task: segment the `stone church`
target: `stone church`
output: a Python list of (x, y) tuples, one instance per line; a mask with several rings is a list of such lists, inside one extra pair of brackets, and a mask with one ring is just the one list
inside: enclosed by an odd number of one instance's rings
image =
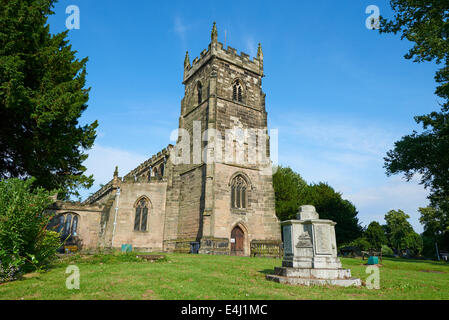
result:
[[(185, 94), (182, 100), (177, 143), (168, 146), (122, 177), (116, 168), (111, 180), (82, 203), (56, 201), (50, 209), (56, 214), (50, 225), (82, 250), (119, 249), (124, 245), (131, 245), (133, 250), (161, 252), (189, 252), (199, 246), (199, 253), (210, 254), (257, 255), (279, 255), (281, 250), (281, 234), (280, 225), (275, 213), (275, 200), (271, 174), (270, 145), (267, 128), (267, 114), (265, 106), (265, 95), (262, 90), (263, 66), (263, 53), (259, 44), (257, 56), (252, 59), (246, 54), (229, 47), (225, 49), (218, 39), (217, 29), (214, 22), (209, 46), (191, 63), (187, 52), (184, 63), (183, 84), (185, 88)], [(236, 128), (245, 133), (250, 129), (265, 133), (265, 138), (239, 140), (229, 132), (234, 132)], [(269, 161), (248, 161), (254, 148), (263, 150), (258, 153)], [(220, 160), (217, 155), (226, 154), (229, 149), (232, 156)], [(226, 136), (225, 142), (221, 140), (218, 136)], [(179, 161), (181, 152), (183, 161)], [(242, 155), (237, 160), (236, 154)]]

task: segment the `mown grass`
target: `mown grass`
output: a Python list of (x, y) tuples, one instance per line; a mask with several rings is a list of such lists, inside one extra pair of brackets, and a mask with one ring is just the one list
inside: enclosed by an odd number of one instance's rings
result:
[[(76, 255), (60, 259), (48, 272), (25, 275), (22, 279), (0, 285), (0, 299), (117, 299), (197, 299), (324, 299), (449, 299), (449, 264), (441, 262), (394, 259), (385, 258), (380, 269), (380, 290), (371, 290), (365, 287), (360, 288), (320, 287), (308, 287), (284, 285), (265, 280), (265, 275), (272, 272), (274, 267), (282, 265), (280, 259), (198, 255), (166, 254), (166, 260), (153, 263), (136, 258), (135, 254), (112, 254), (108, 255)], [(352, 269), (353, 276), (361, 278), (363, 282), (367, 277), (365, 262), (359, 259), (342, 258), (343, 267)], [(80, 290), (68, 290), (65, 285), (68, 276), (65, 272), (66, 267), (73, 264), (80, 268)]]

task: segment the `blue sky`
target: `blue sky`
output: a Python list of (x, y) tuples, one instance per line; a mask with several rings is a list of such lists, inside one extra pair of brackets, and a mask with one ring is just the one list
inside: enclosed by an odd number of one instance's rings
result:
[(54, 8), (55, 14), (48, 19), (53, 33), (65, 30), (66, 6), (77, 5), (80, 10), (80, 30), (70, 30), (69, 39), (80, 58), (89, 56), (87, 84), (91, 87), (89, 107), (80, 120), (83, 124), (99, 120), (98, 137), (85, 164), (96, 180), (93, 189), (81, 191), (84, 198), (101, 184), (109, 181), (117, 164), (122, 175), (170, 143), (170, 133), (177, 128), (181, 101), (184, 91), (182, 81), (184, 55), (188, 49), (192, 61), (209, 44), (212, 22), (217, 21), (219, 41), (226, 44), (254, 56), (260, 41), (263, 49), (265, 78), (263, 82), (270, 129), (279, 129), (279, 164), (290, 166), (309, 182), (327, 182), (356, 205), (363, 226), (374, 220), (384, 223), (383, 217), (390, 209), (402, 209), (409, 214), (415, 230), (422, 232), (417, 209), (428, 204), (426, 190), (415, 181), (405, 182), (400, 176), (386, 177), (382, 158), (400, 137), (420, 128), (412, 117), (438, 109), (434, 79), (435, 65), (431, 63), (417, 64), (402, 58), (412, 44), (397, 36), (382, 34), (364, 27), (368, 15), (365, 10), (368, 5), (378, 5), (381, 15), (390, 17), (392, 13), (386, 0), (300, 1), (172, 1), (168, 2), (135, 0), (131, 2), (116, 1), (62, 0)]

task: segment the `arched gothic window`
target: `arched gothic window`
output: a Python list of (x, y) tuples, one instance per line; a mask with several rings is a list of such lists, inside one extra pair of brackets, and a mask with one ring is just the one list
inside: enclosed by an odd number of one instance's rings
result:
[(78, 223), (79, 219), (78, 215), (74, 213), (65, 213), (52, 218), (47, 229), (55, 231), (61, 234), (61, 238), (65, 240), (66, 239), (70, 239), (77, 236)]
[(243, 88), (239, 80), (236, 80), (233, 85), (233, 99), (234, 101), (243, 102)]
[(202, 102), (202, 86), (200, 82), (198, 82), (197, 85), (197, 94), (198, 104), (201, 104)]
[(242, 175), (238, 175), (232, 180), (231, 185), (231, 207), (234, 208), (239, 209), (243, 209), (247, 208), (248, 198), (248, 193), (247, 195), (248, 187), (248, 183)]
[(142, 200), (139, 200), (136, 207), (135, 216), (134, 231), (146, 231), (147, 229), (148, 209), (149, 205), (148, 201), (144, 198), (140, 199)]

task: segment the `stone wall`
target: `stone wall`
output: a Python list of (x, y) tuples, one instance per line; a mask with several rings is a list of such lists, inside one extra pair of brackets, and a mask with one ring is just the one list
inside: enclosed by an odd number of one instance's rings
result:
[(204, 207), (204, 166), (199, 166), (180, 175), (180, 190), (179, 207), (178, 230), (178, 238), (184, 239), (185, 238), (199, 239), (201, 236), (201, 229), (200, 224), (202, 211)]
[[(245, 245), (245, 251), (249, 256), (249, 243), (254, 240), (280, 240), (281, 238), (279, 223), (275, 213), (274, 193), (271, 182), (271, 176), (264, 176), (257, 170), (229, 165), (223, 164), (217, 164), (215, 176), (215, 206), (213, 223), (214, 227), (214, 236), (230, 238), (231, 231), (237, 225), (242, 224), (246, 229), (248, 238)], [(250, 190), (247, 191), (248, 195), (248, 203), (246, 209), (233, 209), (231, 206), (231, 188), (230, 186), (231, 178), (238, 174), (248, 177), (250, 184)]]
[[(147, 251), (162, 251), (165, 213), (165, 206), (167, 182), (162, 180), (149, 183), (122, 183), (120, 186), (120, 198), (116, 197), (115, 202), (110, 211), (109, 225), (113, 226), (115, 215), (115, 209), (118, 200), (118, 206), (115, 233), (114, 232), (112, 247), (119, 248), (124, 244), (132, 244), (133, 248), (140, 249)], [(137, 203), (142, 198), (148, 199), (150, 203), (148, 214), (147, 231), (134, 231), (135, 214)]]

